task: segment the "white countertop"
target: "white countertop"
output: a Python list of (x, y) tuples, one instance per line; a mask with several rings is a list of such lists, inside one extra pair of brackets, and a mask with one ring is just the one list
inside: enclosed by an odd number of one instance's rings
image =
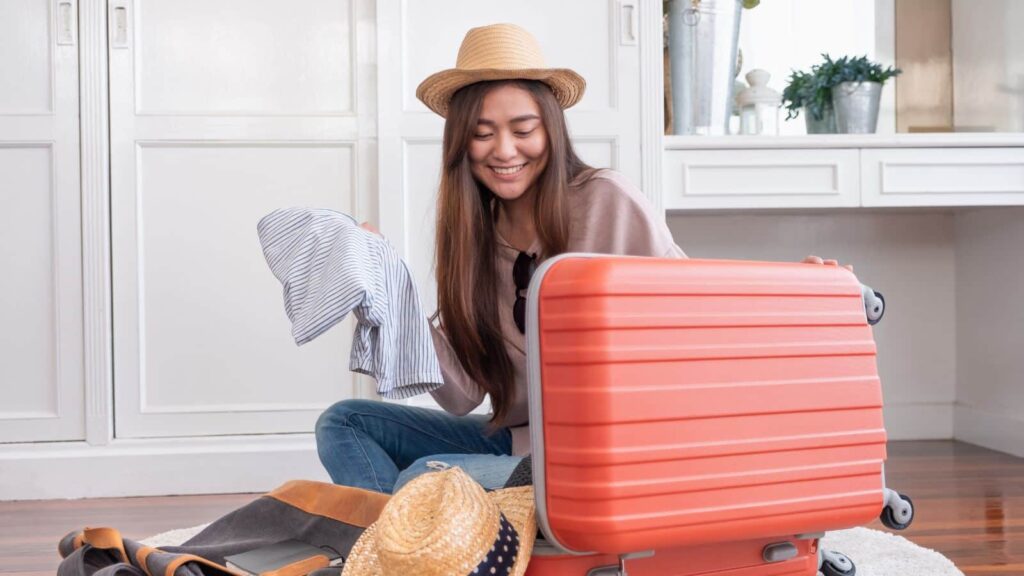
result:
[(664, 150), (713, 149), (795, 149), (818, 148), (896, 148), (909, 147), (916, 148), (939, 147), (1024, 147), (1024, 133), (916, 133), (912, 134), (844, 134), (777, 136), (664, 136)]

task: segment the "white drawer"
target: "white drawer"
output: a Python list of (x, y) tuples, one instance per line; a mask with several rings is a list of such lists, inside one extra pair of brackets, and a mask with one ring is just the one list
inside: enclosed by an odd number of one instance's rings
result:
[(863, 150), (861, 162), (862, 178), (862, 202), (864, 206), (948, 206), (1024, 204), (1024, 148), (881, 148)]
[(731, 150), (667, 150), (664, 162), (665, 209), (772, 208), (854, 207), (859, 205), (859, 152), (855, 149), (735, 149)]

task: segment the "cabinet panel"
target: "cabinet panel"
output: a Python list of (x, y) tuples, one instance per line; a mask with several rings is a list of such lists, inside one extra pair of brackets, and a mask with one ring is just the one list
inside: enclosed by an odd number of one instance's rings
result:
[(18, 278), (15, 282), (3, 282), (0, 288), (0, 316), (3, 320), (0, 335), (0, 363), (3, 367), (4, 399), (0, 412), (0, 418), (10, 419), (19, 415), (34, 414), (44, 417), (55, 417), (57, 413), (57, 376), (55, 368), (57, 356), (56, 324), (57, 310), (54, 288), (59, 272), (55, 267), (54, 252), (56, 226), (52, 217), (54, 205), (52, 174), (52, 152), (49, 146), (6, 147), (0, 147), (0, 190), (6, 191), (0, 198), (0, 246), (4, 246), (2, 258), (3, 270), (11, 272), (10, 279)]
[[(353, 151), (351, 145), (211, 145), (206, 143), (141, 146), (138, 157), (139, 186), (137, 191), (139, 274), (140, 394), (118, 393), (128, 407), (138, 402), (142, 414), (186, 414), (192, 412), (231, 412), (237, 426), (247, 413), (270, 411), (306, 412), (294, 427), (308, 432), (307, 422), (319, 409), (335, 400), (339, 390), (351, 390), (355, 376), (347, 370), (353, 325), (350, 319), (308, 345), (297, 349), (290, 335), (291, 326), (284, 312), (281, 285), (270, 273), (256, 239), (255, 222), (276, 208), (292, 205), (318, 206), (353, 213)], [(177, 173), (181, 165), (193, 167), (182, 175)]]
[(11, 0), (0, 3), (0, 219), (0, 266), (5, 282), (0, 283), (0, 407), (0, 443), (83, 439), (85, 430), (82, 302), (81, 217), (78, 121), (78, 51), (75, 41), (76, 4), (65, 4), (59, 16), (54, 12), (57, 3), (49, 0)]
[(138, 0), (134, 3), (133, 28), (137, 59), (136, 107), (143, 114), (299, 115), (310, 114), (352, 114), (354, 89), (354, 0), (305, 0), (301, 2), (274, 2), (247, 0)]
[(899, 149), (865, 149), (862, 153), (862, 197), (864, 206), (935, 206), (1012, 205), (1024, 204), (1024, 148), (903, 148)]
[(115, 217), (115, 352), (117, 437), (138, 437), (285, 432), (310, 432), (320, 410), (338, 399), (353, 396), (357, 380), (347, 367), (353, 325), (350, 318), (307, 346), (296, 348), (283, 304), (281, 286), (267, 268), (256, 234), (256, 224), (263, 215), (283, 206), (314, 206), (355, 213), (353, 143), (252, 143), (163, 142), (139, 144), (133, 164), (136, 188), (130, 197), (120, 196)]
[(672, 150), (665, 153), (665, 209), (692, 209), (831, 207), (858, 206), (859, 197), (858, 151), (845, 149), (817, 150)]
[(371, 0), (314, 0), (293, 4), (269, 0), (216, 2), (152, 0), (110, 0), (109, 44), (114, 365), (116, 437), (125, 438), (312, 432), (317, 415), (332, 402), (362, 394), (357, 384), (365, 381), (347, 370), (353, 320), (349, 319), (301, 349), (292, 340), (279, 284), (266, 266), (256, 232), (258, 219), (276, 208), (291, 206), (323, 207), (347, 212), (362, 220), (374, 220), (374, 89), (367, 68), (375, 41)]
[(47, 0), (6, 0), (0, 3), (0, 61), (2, 65), (0, 77), (0, 115), (32, 113), (49, 113), (53, 112), (51, 79), (53, 74), (50, 35), (50, 15), (51, 3)]

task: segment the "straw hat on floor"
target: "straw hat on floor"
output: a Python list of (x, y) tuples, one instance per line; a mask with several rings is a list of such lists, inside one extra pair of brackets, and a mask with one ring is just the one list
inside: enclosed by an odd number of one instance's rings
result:
[(488, 493), (459, 467), (425, 474), (409, 482), (386, 505), (377, 521), (366, 530), (353, 547), (344, 567), (343, 576), (450, 576), (471, 575), (522, 576), (528, 564), (537, 530), (532, 486), (502, 489)]

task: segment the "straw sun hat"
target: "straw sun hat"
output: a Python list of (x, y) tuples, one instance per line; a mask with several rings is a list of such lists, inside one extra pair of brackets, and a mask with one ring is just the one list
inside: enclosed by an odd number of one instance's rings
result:
[(488, 493), (459, 467), (417, 476), (394, 495), (382, 511), (380, 516), (358, 539), (344, 565), (343, 576), (522, 576), (528, 564), (537, 530), (532, 486), (501, 489)]
[(442, 71), (429, 76), (417, 87), (416, 96), (432, 110), (443, 117), (447, 115), (449, 101), (456, 91), (470, 84), (482, 81), (521, 79), (542, 81), (549, 86), (563, 109), (571, 107), (579, 101), (585, 89), (585, 81), (580, 75), (570, 69), (558, 68), (547, 68), (537, 40), (523, 28), (512, 24), (496, 24), (469, 29), (460, 47), (455, 68)]

